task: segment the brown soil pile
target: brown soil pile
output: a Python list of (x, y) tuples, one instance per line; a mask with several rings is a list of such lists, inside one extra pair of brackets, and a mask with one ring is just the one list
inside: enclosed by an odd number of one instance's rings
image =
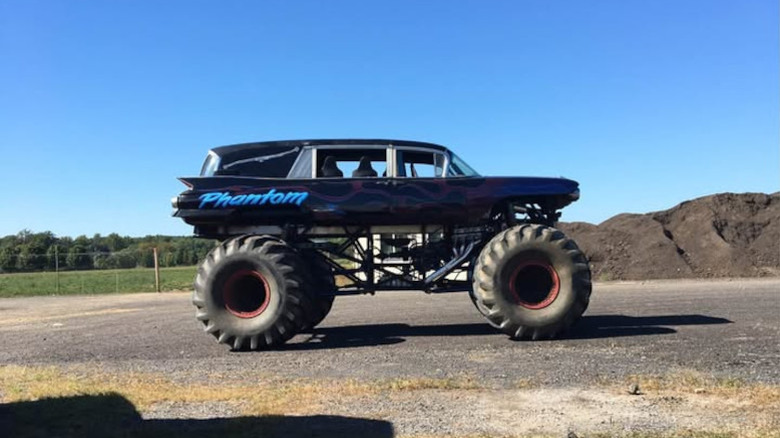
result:
[(684, 202), (666, 211), (643, 214), (620, 214), (598, 225), (578, 222), (559, 224), (559, 228), (573, 238), (590, 259), (594, 280), (633, 280), (698, 277), (747, 277), (780, 275), (780, 192), (769, 195), (757, 193), (723, 193)]

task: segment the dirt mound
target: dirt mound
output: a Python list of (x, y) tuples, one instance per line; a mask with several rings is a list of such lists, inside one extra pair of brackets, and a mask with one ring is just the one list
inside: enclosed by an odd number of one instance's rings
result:
[(559, 224), (560, 229), (573, 238), (589, 257), (595, 280), (632, 280), (697, 277), (744, 277), (780, 275), (780, 192), (773, 194), (746, 193), (742, 194), (724, 193), (684, 202), (668, 210), (644, 214), (620, 214), (598, 225), (578, 222)]

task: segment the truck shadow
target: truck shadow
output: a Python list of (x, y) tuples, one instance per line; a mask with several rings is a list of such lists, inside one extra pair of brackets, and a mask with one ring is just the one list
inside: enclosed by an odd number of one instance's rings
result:
[[(506, 336), (486, 323), (468, 323), (462, 324), (423, 325), (393, 324), (378, 324), (335, 327), (318, 327), (301, 342), (294, 342), (281, 346), (279, 350), (307, 350), (345, 348), (396, 344), (404, 342), (408, 337)], [(616, 315), (587, 315), (580, 319), (571, 330), (559, 337), (560, 340), (578, 340), (672, 334), (678, 331), (673, 327), (689, 325), (702, 325), (725, 324), (733, 322), (725, 318), (694, 314), (681, 315), (638, 316)]]
[(1, 436), (16, 437), (125, 437), (170, 437), (181, 436), (211, 438), (240, 437), (261, 437), (266, 438), (308, 436), (331, 438), (355, 436), (368, 436), (382, 438), (390, 438), (394, 436), (393, 424), (385, 421), (325, 415), (292, 417), (278, 416), (266, 416), (208, 419), (144, 420), (129, 400), (116, 393), (109, 394), (53, 398), (4, 404), (0, 404), (0, 431), (4, 432)]
[(733, 322), (725, 318), (694, 314), (680, 315), (638, 316), (614, 315), (599, 315), (585, 316), (572, 327), (561, 339), (590, 339), (650, 335), (672, 334), (678, 332), (672, 327), (691, 325), (704, 325), (727, 324)]

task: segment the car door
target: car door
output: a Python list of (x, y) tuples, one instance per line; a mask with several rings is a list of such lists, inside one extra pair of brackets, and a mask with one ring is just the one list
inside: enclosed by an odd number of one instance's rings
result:
[(394, 147), (395, 176), (393, 182), (393, 210), (396, 217), (406, 223), (416, 224), (457, 222), (463, 214), (463, 210), (465, 206), (465, 188), (445, 175), (447, 155), (442, 151), (430, 149), (407, 147)]
[(392, 179), (388, 176), (388, 147), (380, 145), (357, 146), (353, 145), (340, 146), (335, 145), (317, 147), (312, 158), (315, 177), (312, 186), (312, 191), (315, 197), (318, 216), (327, 217), (340, 223), (361, 224), (369, 224), (380, 223), (392, 215), (393, 209)]

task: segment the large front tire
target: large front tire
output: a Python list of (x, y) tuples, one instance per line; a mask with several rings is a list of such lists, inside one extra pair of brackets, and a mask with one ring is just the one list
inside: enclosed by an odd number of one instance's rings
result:
[(211, 251), (199, 268), (196, 278), (192, 300), (197, 309), (196, 316), (204, 325), (204, 330), (217, 338), (218, 342), (230, 345), (234, 350), (247, 349), (254, 350), (265, 349), (283, 344), (308, 323), (307, 316), (310, 306), (308, 284), (302, 276), (304, 264), (300, 255), (283, 241), (272, 237), (250, 235), (237, 237), (226, 241)]
[(477, 307), (491, 325), (516, 339), (545, 339), (554, 337), (569, 328), (586, 310), (591, 292), (591, 277), (587, 260), (575, 243), (557, 229), (537, 224), (525, 224), (506, 229), (497, 235), (484, 247), (477, 260), (473, 273), (473, 298)]
[(304, 253), (305, 258), (310, 269), (312, 292), (311, 300), (312, 302), (312, 309), (311, 314), (307, 323), (302, 329), (302, 331), (310, 331), (324, 320), (331, 310), (335, 299), (336, 287), (333, 269), (323, 256), (316, 251), (310, 251)]

